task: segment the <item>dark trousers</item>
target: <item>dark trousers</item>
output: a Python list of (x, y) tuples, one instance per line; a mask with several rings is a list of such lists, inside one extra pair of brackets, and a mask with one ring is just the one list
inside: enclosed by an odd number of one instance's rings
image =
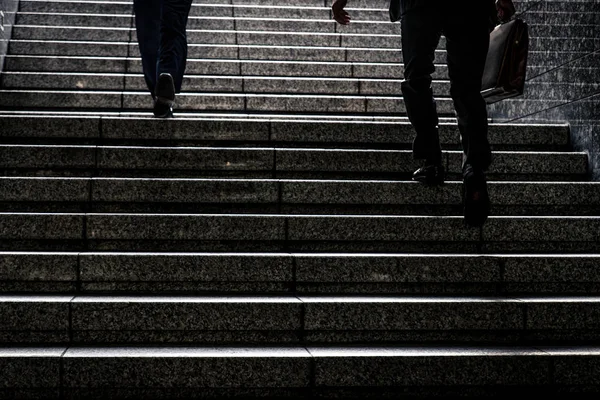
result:
[(435, 51), (442, 34), (446, 37), (447, 64), (451, 87), (450, 92), (456, 113), (464, 153), (463, 160), (463, 168), (467, 163), (484, 170), (488, 168), (491, 162), (491, 150), (488, 140), (487, 107), (480, 93), (482, 77), (489, 44), (489, 7), (468, 7), (468, 4), (479, 4), (463, 0), (457, 2), (442, 0), (431, 6), (416, 7), (405, 13), (401, 19), (403, 57), (405, 66), (404, 77), (401, 87), (409, 119), (416, 132), (413, 147), (414, 158), (437, 162), (441, 160), (441, 151), (438, 132), (438, 116), (431, 86)]
[(139, 47), (141, 55), (145, 81), (153, 97), (158, 76), (162, 73), (168, 73), (173, 76), (176, 92), (180, 92), (187, 59), (187, 44), (186, 27), (192, 0), (134, 0), (134, 10), (136, 21), (136, 29)]

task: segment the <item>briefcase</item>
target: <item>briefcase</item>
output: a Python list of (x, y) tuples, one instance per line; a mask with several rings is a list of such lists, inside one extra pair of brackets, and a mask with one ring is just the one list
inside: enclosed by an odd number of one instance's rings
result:
[(488, 105), (502, 100), (523, 94), (525, 82), (529, 41), (528, 26), (521, 18), (515, 18), (497, 26), (490, 34), (490, 43), (483, 75), (481, 93)]

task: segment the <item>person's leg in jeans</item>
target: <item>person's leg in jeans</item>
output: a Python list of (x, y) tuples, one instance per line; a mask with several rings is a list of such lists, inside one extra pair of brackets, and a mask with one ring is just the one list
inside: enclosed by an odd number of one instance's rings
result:
[(134, 10), (136, 17), (136, 27), (146, 83), (155, 101), (154, 114), (159, 117), (171, 117), (176, 93), (180, 93), (187, 60), (187, 44), (186, 27), (192, 0), (134, 0)]
[(430, 184), (444, 183), (444, 168), (442, 164), (442, 154), (439, 139), (437, 110), (431, 86), (432, 80), (431, 74), (435, 71), (434, 62), (435, 53), (441, 34), (442, 27), (439, 14), (435, 7), (417, 7), (403, 14), (401, 21), (402, 37), (402, 48), (404, 63), (404, 80), (400, 83), (408, 117), (416, 133), (413, 143), (413, 155), (415, 159), (425, 159), (424, 166), (416, 171), (413, 176), (414, 180)]
[[(488, 139), (487, 106), (481, 94), (481, 84), (489, 43), (489, 13), (486, 7), (471, 7), (467, 10), (453, 7), (445, 13), (444, 34), (447, 41), (447, 60), (449, 76), (451, 84), (451, 94), (456, 112), (463, 150), (463, 177), (465, 184), (465, 220), (468, 225), (481, 226), (487, 218), (490, 208), (485, 173), (491, 162), (491, 151)], [(480, 8), (480, 15), (476, 15)]]

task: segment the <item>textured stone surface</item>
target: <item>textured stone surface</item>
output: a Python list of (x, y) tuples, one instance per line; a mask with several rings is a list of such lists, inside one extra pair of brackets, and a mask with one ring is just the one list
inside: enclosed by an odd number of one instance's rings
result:
[(36, 388), (49, 390), (54, 388), (58, 389), (60, 386), (60, 356), (65, 352), (66, 348), (46, 347), (48, 348), (4, 348), (0, 350), (0, 369), (2, 370), (3, 378), (0, 382), (0, 389)]
[(39, 56), (17, 55), (10, 55), (6, 57), (6, 71), (43, 71), (68, 72), (79, 71), (105, 73), (124, 73), (126, 69), (126, 59), (119, 57), (106, 57), (62, 56)]
[(126, 42), (129, 40), (130, 28), (126, 27), (113, 27), (109, 28), (95, 27), (70, 27), (66, 26), (60, 27), (38, 26), (24, 26), (16, 25), (13, 30), (13, 39), (40, 40), (71, 40), (74, 38), (84, 41), (113, 41)]
[(344, 79), (340, 78), (336, 79), (302, 78), (298, 77), (288, 78), (264, 78), (244, 78), (244, 90), (248, 93), (281, 93), (314, 94), (329, 94), (354, 95), (358, 94), (359, 88), (359, 84), (358, 80), (352, 79)]
[(599, 271), (597, 266), (600, 261), (598, 256), (593, 255), (585, 256), (563, 256), (558, 255), (554, 256), (522, 257), (517, 256), (505, 258), (505, 280), (509, 282), (551, 282), (555, 283), (596, 282), (600, 281)]
[(366, 99), (363, 97), (355, 96), (307, 95), (263, 95), (247, 94), (246, 109), (249, 111), (268, 111), (291, 112), (340, 112), (344, 113), (353, 112), (363, 112), (366, 106)]
[(340, 63), (287, 61), (245, 61), (241, 62), (241, 69), (242, 75), (269, 76), (287, 76), (310, 77), (345, 77), (349, 78), (352, 77), (352, 64), (344, 62)]
[(81, 255), (81, 280), (88, 282), (178, 282), (186, 283), (201, 282), (214, 283), (235, 282), (288, 282), (292, 280), (292, 261), (290, 257), (282, 254), (249, 255), (223, 254), (145, 254), (94, 253)]
[(121, 15), (117, 14), (109, 15), (89, 15), (81, 14), (77, 15), (56, 13), (38, 13), (20, 12), (17, 16), (16, 23), (20, 25), (47, 26), (91, 26), (107, 28), (110, 27), (126, 27), (131, 26), (131, 15)]
[(600, 314), (600, 303), (597, 298), (590, 298), (582, 297), (580, 298), (555, 298), (526, 299), (528, 316), (527, 321), (527, 329), (538, 330), (598, 330), (600, 326), (598, 322), (598, 318)]
[(121, 94), (113, 92), (79, 91), (54, 91), (50, 90), (46, 91), (28, 90), (2, 90), (0, 93), (0, 106), (6, 107), (23, 108), (29, 107), (36, 108), (47, 108), (51, 107), (68, 108), (121, 108)]
[(98, 148), (98, 163), (101, 168), (112, 169), (173, 169), (206, 171), (210, 170), (217, 171), (263, 171), (272, 169), (274, 152), (270, 149), (258, 148), (220, 148), (198, 147), (144, 147), (104, 146)]
[(78, 262), (76, 253), (30, 253), (8, 252), (0, 252), (0, 280), (5, 281), (42, 282), (73, 282), (77, 280), (77, 274)]
[(531, 349), (517, 350), (474, 349), (388, 348), (379, 349), (337, 348), (324, 349), (309, 347), (309, 351), (316, 358), (315, 379), (317, 387), (364, 386), (376, 387), (380, 386), (469, 385), (532, 385), (549, 383), (550, 360), (545, 360), (543, 352)]
[(2, 335), (1, 342), (20, 342), (19, 333), (29, 334), (33, 330), (38, 336), (36, 341), (43, 342), (53, 342), (51, 338), (56, 337), (62, 339), (61, 342), (66, 342), (68, 339), (69, 321), (69, 302), (73, 297), (25, 296), (0, 296), (0, 313), (3, 317), (0, 323), (0, 332), (9, 334), (8, 336)]
[(534, 242), (538, 241), (559, 242), (595, 242), (600, 240), (600, 232), (599, 228), (600, 220), (596, 217), (491, 217), (483, 228), (483, 239), (486, 241), (495, 241)]
[(26, 116), (4, 115), (0, 117), (0, 137), (39, 137), (48, 138), (52, 137), (87, 138), (94, 138), (99, 137), (99, 117), (80, 117), (74, 116), (70, 117), (48, 116)]
[(0, 177), (0, 201), (18, 202), (22, 201), (37, 202), (85, 202), (89, 200), (89, 179), (81, 178), (22, 178)]
[(329, 46), (331, 47), (340, 45), (340, 35), (332, 33), (314, 34), (306, 32), (297, 33), (295, 32), (261, 32), (241, 31), (236, 34), (238, 44), (245, 45), (268, 45), (291, 46)]
[(44, 240), (59, 239), (63, 240), (70, 239), (82, 239), (83, 225), (84, 214), (66, 214), (52, 213), (46, 214), (24, 213), (0, 213), (0, 239), (21, 239)]
[(401, 151), (383, 150), (379, 151), (359, 150), (302, 149), (277, 149), (277, 171), (325, 171), (372, 172), (402, 172), (413, 171), (420, 166), (413, 158), (411, 151)]
[(113, 202), (166, 202), (189, 203), (276, 203), (278, 199), (278, 186), (276, 181), (246, 180), (214, 180), (192, 179), (121, 179), (99, 178), (92, 181), (92, 201)]
[(88, 237), (92, 239), (112, 239), (127, 240), (131, 239), (162, 240), (282, 240), (284, 236), (284, 218), (276, 216), (244, 215), (208, 215), (162, 214), (92, 214), (88, 216), (87, 231)]
[(95, 146), (57, 145), (12, 145), (6, 144), (0, 146), (0, 168), (89, 168), (94, 166), (95, 150)]
[(598, 373), (600, 366), (598, 359), (598, 349), (593, 347), (566, 347), (542, 347), (541, 349), (547, 352), (553, 356), (555, 370), (554, 374), (556, 383), (563, 385), (599, 385)]
[(69, 388), (101, 388), (109, 386), (116, 388), (202, 388), (305, 387), (309, 386), (310, 362), (310, 355), (305, 349), (290, 349), (200, 348), (148, 348), (78, 349), (67, 350), (64, 360), (64, 387)]
[[(492, 164), (489, 169), (489, 174), (529, 174), (531, 181), (536, 174), (542, 175), (546, 174), (559, 175), (585, 175), (587, 172), (587, 156), (585, 153), (547, 152), (519, 152), (499, 151), (493, 153)], [(458, 172), (462, 172), (462, 152), (449, 152), (449, 171)]]
[[(417, 240), (421, 242), (436, 241), (471, 241), (478, 240), (478, 236), (474, 230), (467, 230), (462, 227), (462, 218), (448, 217), (434, 217), (388, 216), (384, 217), (378, 216), (371, 217), (367, 216), (291, 216), (289, 220), (289, 239), (295, 241), (303, 240), (344, 241), (412, 241)], [(414, 235), (415, 230), (419, 232), (418, 239)]]
[[(240, 77), (215, 77), (193, 76), (188, 75), (184, 77), (182, 86), (186, 91), (201, 92), (242, 92), (243, 82)], [(143, 75), (139, 74), (137, 75), (129, 75), (125, 77), (125, 90), (139, 91), (146, 90), (147, 85), (146, 84)]]
[[(129, 45), (125, 42), (116, 42), (100, 43), (91, 41), (76, 42), (52, 40), (13, 40), (10, 44), (10, 53), (13, 55), (37, 55), (76, 56), (94, 56), (117, 57), (127, 57)], [(45, 3), (38, 2), (40, 5)]]
[(264, 120), (251, 121), (247, 120), (224, 120), (184, 119), (162, 120), (158, 119), (120, 118), (102, 118), (103, 137), (114, 139), (177, 139), (200, 140), (225, 140), (266, 141), (269, 137), (269, 123)]
[(404, 282), (494, 282), (500, 280), (500, 265), (495, 259), (486, 257), (410, 255), (405, 256), (361, 255), (330, 256), (318, 255), (296, 255), (296, 279), (300, 282), (330, 282), (334, 283), (347, 282), (399, 283)]
[(76, 297), (72, 304), (72, 326), (75, 331), (159, 331), (224, 331), (238, 330), (291, 331), (300, 329), (300, 315), (301, 301), (291, 297), (286, 298), (210, 297), (96, 297)]
[[(234, 93), (218, 94), (218, 95), (202, 93), (188, 93), (177, 96), (176, 101), (176, 109), (191, 110), (212, 110), (243, 111), (245, 108), (245, 103), (244, 96), (239, 94)], [(130, 109), (150, 109), (152, 105), (150, 93), (134, 92), (125, 92), (123, 98), (123, 108)]]
[(518, 330), (523, 328), (524, 309), (517, 301), (488, 299), (454, 299), (438, 298), (430, 299), (399, 297), (338, 297), (329, 298), (315, 297), (299, 297), (305, 304), (305, 330), (337, 330), (341, 331), (354, 330), (466, 330)]
[(124, 75), (120, 74), (98, 74), (76, 73), (58, 75), (52, 72), (47, 72), (43, 73), (37, 72), (8, 72), (3, 75), (3, 87), (7, 89), (50, 89), (73, 90), (123, 90), (125, 86), (123, 85)]

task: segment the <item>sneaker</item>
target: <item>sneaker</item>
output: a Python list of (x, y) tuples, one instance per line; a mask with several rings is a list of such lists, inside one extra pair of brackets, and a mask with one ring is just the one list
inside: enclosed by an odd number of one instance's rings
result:
[(413, 174), (412, 180), (419, 182), (429, 185), (440, 185), (444, 183), (445, 175), (445, 168), (440, 164), (427, 164), (422, 167), (416, 170)]
[(173, 109), (175, 97), (175, 88), (173, 79), (171, 75), (167, 73), (161, 73), (156, 86), (155, 94), (156, 98), (153, 111), (154, 115), (159, 118), (173, 118)]
[(466, 225), (473, 227), (481, 227), (486, 221), (490, 212), (490, 201), (487, 187), (487, 183), (485, 175), (483, 171), (473, 169), (471, 166), (467, 166), (463, 174), (464, 190), (464, 218)]

